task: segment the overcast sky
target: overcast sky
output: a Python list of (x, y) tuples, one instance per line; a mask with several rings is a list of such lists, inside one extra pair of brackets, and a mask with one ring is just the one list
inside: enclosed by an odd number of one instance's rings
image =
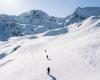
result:
[(50, 15), (60, 17), (64, 17), (74, 12), (77, 7), (89, 7), (87, 6), (91, 7), (89, 6), (96, 7), (100, 7), (100, 0), (0, 0), (0, 14), (4, 14), (17, 15), (23, 12), (25, 12), (31, 10), (36, 9), (44, 11)]

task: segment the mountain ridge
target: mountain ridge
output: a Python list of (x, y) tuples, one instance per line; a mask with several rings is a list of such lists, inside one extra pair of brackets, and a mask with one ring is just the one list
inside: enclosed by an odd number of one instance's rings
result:
[(75, 23), (79, 23), (80, 26), (80, 23), (89, 17), (94, 16), (100, 16), (100, 7), (88, 7), (82, 8), (78, 7), (75, 12), (71, 15), (68, 16), (64, 18), (60, 18), (52, 16), (50, 16), (46, 13), (40, 10), (31, 10), (28, 12), (26, 12), (16, 16), (12, 15), (14, 16), (9, 15), (11, 16), (4, 14), (0, 15), (0, 40), (3, 40), (4, 41), (8, 39), (9, 37), (16, 36), (32, 35), (45, 32), (49, 30), (55, 30), (53, 29), (63, 28), (71, 24)]

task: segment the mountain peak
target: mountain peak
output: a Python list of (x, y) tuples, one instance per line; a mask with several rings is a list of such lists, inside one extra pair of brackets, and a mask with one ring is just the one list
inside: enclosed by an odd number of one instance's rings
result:
[(80, 22), (92, 16), (99, 16), (100, 14), (100, 7), (83, 7), (85, 8), (78, 7), (75, 12), (71, 15), (69, 15), (69, 16), (65, 18), (65, 25), (67, 25), (72, 24), (76, 22)]
[(35, 34), (44, 32), (48, 31), (52, 29), (55, 29), (62, 28), (71, 24), (81, 22), (91, 16), (96, 16), (100, 15), (100, 8), (98, 7), (86, 7), (84, 8), (78, 7), (75, 12), (71, 15), (65, 18), (59, 18), (51, 16), (50, 16), (46, 13), (40, 10), (31, 10), (28, 12), (23, 13), (17, 16), (11, 16), (3, 14), (4, 15), (0, 15), (0, 36), (1, 40), (3, 37), (4, 39), (6, 35), (7, 37), (5, 38), (9, 39), (7, 38), (14, 36), (18, 36), (22, 35), (20, 36)]
[(100, 7), (83, 7), (85, 8), (78, 7), (75, 12), (74, 14), (76, 14), (81, 17), (83, 18), (87, 18), (91, 16), (96, 16), (100, 15)]
[(29, 16), (29, 15), (33, 16), (38, 14), (39, 15), (43, 14), (41, 15), (47, 15), (48, 17), (48, 14), (41, 10), (30, 10), (30, 11), (22, 13), (23, 14), (17, 15), (20, 16)]

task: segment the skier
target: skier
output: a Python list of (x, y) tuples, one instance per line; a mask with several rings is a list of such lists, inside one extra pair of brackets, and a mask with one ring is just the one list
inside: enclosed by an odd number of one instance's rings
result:
[(47, 50), (44, 51), (47, 52)]
[(46, 56), (47, 60), (51, 60), (47, 54)]
[(48, 67), (47, 70), (47, 74), (50, 74), (50, 67)]
[(48, 59), (48, 55), (46, 55), (47, 60)]

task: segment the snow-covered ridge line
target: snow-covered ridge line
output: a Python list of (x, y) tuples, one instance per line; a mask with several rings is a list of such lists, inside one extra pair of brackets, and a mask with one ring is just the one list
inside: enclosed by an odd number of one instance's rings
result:
[[(75, 23), (79, 23), (88, 18), (88, 17), (95, 16), (99, 16), (100, 14), (100, 8), (98, 7), (87, 7), (85, 8), (77, 8), (75, 12), (71, 15), (65, 18), (59, 18), (52, 16), (50, 16), (46, 13), (40, 10), (32, 10), (28, 12), (26, 12), (16, 16), (12, 15), (14, 16), (10, 16), (5, 14), (0, 15), (0, 40), (3, 41), (7, 40), (10, 37), (14, 36), (18, 36), (31, 35), (45, 32), (51, 30), (62, 28), (71, 24)], [(62, 31), (61, 32), (62, 34)]]

